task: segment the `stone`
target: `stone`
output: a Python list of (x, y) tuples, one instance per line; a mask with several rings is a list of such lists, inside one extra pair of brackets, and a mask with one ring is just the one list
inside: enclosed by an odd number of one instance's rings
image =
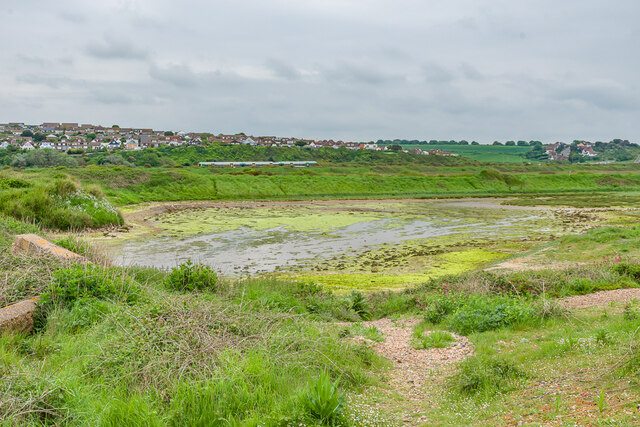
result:
[(16, 235), (12, 248), (13, 253), (22, 253), (26, 254), (33, 253), (42, 253), (49, 254), (63, 261), (83, 263), (87, 262), (86, 258), (80, 255), (70, 251), (47, 240), (35, 234), (25, 234), (21, 235)]
[(34, 321), (33, 316), (36, 309), (36, 302), (39, 298), (32, 298), (34, 299), (24, 300), (0, 309), (0, 333), (7, 331), (24, 332), (29, 332), (33, 331)]

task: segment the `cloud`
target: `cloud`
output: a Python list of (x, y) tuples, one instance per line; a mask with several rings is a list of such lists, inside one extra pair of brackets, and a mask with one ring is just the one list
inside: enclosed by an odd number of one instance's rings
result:
[(269, 58), (266, 62), (266, 67), (273, 72), (276, 77), (281, 78), (287, 80), (296, 80), (300, 78), (301, 74), (299, 70), (287, 63), (281, 60), (273, 58)]
[(82, 83), (78, 81), (67, 77), (50, 75), (33, 74), (29, 73), (30, 74), (21, 74), (15, 78), (16, 82), (31, 85), (43, 85), (48, 87), (52, 89), (59, 89), (64, 87), (75, 86)]
[(425, 81), (429, 83), (442, 84), (448, 84), (452, 82), (456, 77), (454, 72), (438, 64), (434, 63), (430, 63), (423, 65), (422, 70)]
[(382, 70), (376, 66), (345, 61), (337, 64), (331, 67), (320, 67), (320, 72), (328, 82), (333, 82), (363, 85), (379, 85), (384, 83), (388, 83), (392, 81), (401, 81), (406, 78), (396, 73), (390, 73)]
[(149, 69), (149, 75), (154, 79), (171, 84), (178, 87), (185, 88), (195, 87), (200, 81), (200, 77), (193, 72), (188, 66), (184, 65), (172, 64), (161, 67), (156, 64), (152, 64)]
[(565, 101), (579, 101), (596, 107), (603, 110), (620, 111), (633, 110), (637, 110), (640, 105), (637, 94), (628, 88), (610, 84), (596, 84), (575, 85), (559, 89), (554, 94), (557, 99)]
[(146, 49), (141, 48), (126, 40), (122, 39), (117, 39), (110, 37), (105, 37), (102, 41), (90, 43), (85, 48), (85, 52), (91, 56), (100, 59), (107, 59), (144, 60), (149, 57), (149, 53)]

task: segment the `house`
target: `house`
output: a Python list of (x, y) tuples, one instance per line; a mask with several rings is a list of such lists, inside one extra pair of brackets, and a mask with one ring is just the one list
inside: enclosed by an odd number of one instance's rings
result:
[(0, 143), (0, 149), (7, 149), (9, 146), (10, 144), (6, 141), (2, 141), (4, 142)]
[(26, 150), (33, 150), (35, 147), (28, 141), (23, 144), (22, 143), (21, 149)]
[(39, 149), (54, 149), (54, 147), (50, 142), (45, 140), (40, 144)]
[(125, 143), (125, 149), (128, 150), (139, 150), (141, 149), (139, 145), (138, 141), (132, 138), (129, 138)]
[(582, 148), (581, 153), (582, 156), (594, 157), (598, 155), (591, 146), (586, 146)]
[(247, 145), (253, 146), (257, 146), (258, 144), (257, 142), (250, 137), (249, 137), (242, 141), (242, 144)]

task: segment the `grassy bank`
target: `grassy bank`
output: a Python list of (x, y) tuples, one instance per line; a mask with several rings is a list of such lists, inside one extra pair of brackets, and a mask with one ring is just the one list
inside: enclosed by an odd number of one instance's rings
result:
[(123, 219), (120, 213), (107, 201), (99, 188), (88, 186), (86, 190), (71, 180), (65, 174), (55, 173), (36, 180), (27, 180), (0, 174), (0, 212), (19, 220), (36, 224), (44, 228), (62, 230), (78, 230), (113, 225), (123, 225)]
[(355, 167), (340, 166), (297, 169), (273, 168), (255, 169), (177, 168), (131, 168), (119, 166), (92, 166), (59, 170), (48, 169), (6, 170), (1, 174), (8, 180), (16, 179), (35, 185), (48, 182), (58, 176), (64, 176), (86, 187), (99, 188), (115, 206), (150, 201), (190, 200), (301, 200), (310, 199), (467, 197), (518, 195), (551, 195), (569, 193), (619, 193), (640, 192), (640, 174), (624, 168), (609, 169), (569, 167), (557, 170), (532, 168), (499, 170), (474, 167), (455, 168), (359, 166)]

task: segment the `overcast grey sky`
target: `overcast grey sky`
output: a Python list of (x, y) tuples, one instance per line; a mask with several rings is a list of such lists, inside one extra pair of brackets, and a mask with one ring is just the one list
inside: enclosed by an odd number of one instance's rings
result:
[(212, 1), (180, 0), (0, 0), (0, 122), (19, 121), (30, 123), (60, 121), (184, 130), (360, 140), (383, 138), (497, 140), (607, 140), (618, 137), (640, 142), (640, 54), (640, 0), (256, 0)]

